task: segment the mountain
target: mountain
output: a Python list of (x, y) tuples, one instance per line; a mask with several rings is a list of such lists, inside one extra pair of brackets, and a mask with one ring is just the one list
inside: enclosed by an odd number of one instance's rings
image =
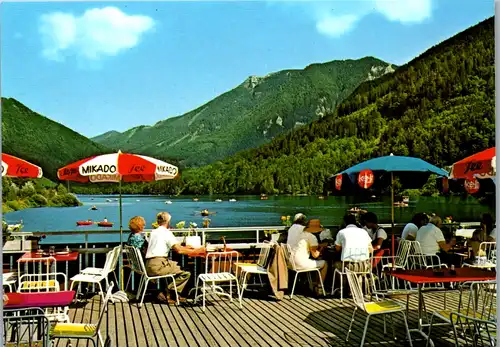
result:
[(357, 60), (332, 61), (327, 63), (311, 65), (302, 70), (284, 70), (262, 77), (251, 76), (236, 88), (219, 96), (206, 104), (181, 116), (165, 119), (152, 126), (138, 126), (121, 133), (112, 131), (91, 139), (108, 147), (155, 156), (166, 155), (178, 159), (183, 166), (200, 166), (226, 157), (242, 150), (252, 148), (268, 142), (277, 135), (323, 117), (330, 112), (363, 81), (372, 80), (394, 70), (393, 66), (375, 58), (367, 57)]
[(232, 157), (201, 168), (183, 171), (183, 192), (196, 194), (211, 193), (231, 194), (236, 193), (323, 193), (325, 182), (329, 176), (364, 160), (383, 155), (393, 154), (419, 157), (438, 166), (443, 167), (472, 154), (495, 145), (495, 115), (494, 18), (492, 17), (435, 46), (391, 74), (363, 83), (334, 110), (329, 109), (324, 117), (305, 126), (277, 137), (271, 142), (256, 149), (244, 151)]
[(72, 162), (94, 155), (109, 152), (107, 148), (94, 142), (70, 129), (35, 112), (13, 98), (2, 98), (2, 152), (10, 154), (29, 161), (42, 167), (44, 176), (53, 180), (57, 179), (57, 169)]

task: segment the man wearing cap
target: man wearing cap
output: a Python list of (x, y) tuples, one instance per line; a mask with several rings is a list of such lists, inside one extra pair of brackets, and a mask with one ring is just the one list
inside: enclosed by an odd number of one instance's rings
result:
[(294, 249), (299, 241), (299, 237), (304, 230), (306, 223), (306, 217), (305, 215), (301, 213), (297, 213), (294, 217), (293, 221), (293, 225), (288, 229), (287, 244), (290, 245), (291, 249)]
[[(189, 279), (191, 274), (181, 269), (175, 261), (168, 259), (169, 251), (173, 250), (181, 254), (188, 254), (192, 252), (199, 252), (204, 251), (204, 247), (196, 249), (189, 246), (181, 246), (169, 228), (171, 217), (169, 213), (165, 212), (160, 212), (157, 216), (157, 223), (159, 226), (151, 232), (146, 255), (146, 269), (149, 276), (158, 276), (170, 274), (174, 274), (177, 293), (180, 301), (185, 301), (181, 294)], [(174, 289), (173, 283), (170, 282), (165, 292), (160, 292), (157, 297), (157, 300), (163, 303), (174, 303), (175, 298), (168, 293)]]

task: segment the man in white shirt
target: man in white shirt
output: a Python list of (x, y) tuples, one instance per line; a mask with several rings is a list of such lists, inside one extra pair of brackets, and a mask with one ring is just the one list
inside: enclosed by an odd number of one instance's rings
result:
[(306, 217), (305, 215), (301, 213), (297, 213), (294, 217), (293, 221), (293, 225), (288, 229), (287, 244), (290, 245), (291, 249), (294, 249), (299, 241), (300, 236), (304, 230), (306, 223)]
[(341, 252), (341, 261), (337, 261), (334, 263), (334, 267), (340, 270), (342, 269), (342, 261), (344, 262), (344, 266), (353, 271), (370, 271), (370, 263), (369, 261), (370, 255), (373, 250), (371, 242), (372, 241), (365, 229), (359, 228), (356, 224), (356, 217), (351, 214), (344, 215), (345, 228), (340, 230), (337, 234), (335, 245), (337, 252)]
[(402, 234), (401, 239), (405, 240), (414, 241), (419, 228), (420, 228), (428, 223), (428, 218), (426, 214), (422, 213), (417, 213), (412, 219), (412, 221), (405, 226), (402, 232)]
[[(146, 254), (146, 269), (149, 276), (159, 276), (169, 274), (175, 274), (175, 280), (179, 301), (185, 301), (181, 294), (190, 277), (190, 273), (182, 270), (175, 261), (168, 259), (168, 255), (171, 249), (181, 254), (188, 254), (192, 252), (202, 251), (189, 246), (181, 246), (169, 228), (171, 217), (169, 213), (165, 212), (160, 212), (157, 216), (157, 222), (159, 227), (153, 230), (150, 235), (148, 247)], [(169, 295), (169, 291), (173, 290), (174, 286), (172, 282), (170, 282), (165, 292), (160, 292), (157, 297), (158, 301), (163, 302), (174, 303), (174, 298)]]
[(372, 240), (372, 245), (374, 250), (377, 250), (381, 248), (384, 241), (387, 240), (387, 234), (383, 228), (378, 225), (378, 219), (376, 215), (372, 212), (367, 212), (363, 217), (366, 228), (367, 231)]
[[(439, 251), (447, 252), (454, 246), (457, 240), (453, 239), (448, 243), (446, 243), (444, 236), (440, 228), (442, 224), (442, 219), (438, 216), (434, 216), (430, 219), (429, 223), (421, 227), (418, 231), (416, 236), (416, 240), (420, 243), (421, 250), (424, 255), (438, 255)], [(439, 253), (442, 263), (449, 263), (445, 253)]]

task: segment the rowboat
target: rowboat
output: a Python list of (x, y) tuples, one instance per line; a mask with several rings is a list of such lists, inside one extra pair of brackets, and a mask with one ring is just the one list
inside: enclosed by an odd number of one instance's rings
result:
[(97, 225), (100, 227), (112, 227), (113, 225), (113, 223), (112, 222), (108, 222), (100, 221), (102, 222), (98, 222)]
[(82, 226), (91, 225), (95, 223), (91, 221), (78, 221), (75, 223), (79, 226)]

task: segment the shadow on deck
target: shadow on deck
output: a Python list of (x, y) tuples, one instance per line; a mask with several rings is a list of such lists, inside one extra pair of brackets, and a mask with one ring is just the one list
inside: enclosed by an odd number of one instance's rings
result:
[[(359, 346), (366, 316), (363, 312), (357, 312), (349, 342), (344, 342), (354, 307), (352, 300), (348, 299), (341, 303), (339, 299), (327, 298), (312, 298), (299, 295), (290, 301), (288, 295), (280, 302), (251, 293), (243, 301), (243, 309), (239, 309), (236, 300), (232, 303), (225, 299), (207, 298), (207, 308), (204, 314), (200, 306), (184, 305), (178, 306), (145, 302), (142, 308), (138, 308), (136, 302), (109, 304), (107, 316), (101, 328), (104, 338), (108, 333), (115, 347), (148, 346), (301, 346)], [(408, 346), (405, 336), (404, 326), (400, 316), (394, 316), (394, 326), (387, 317), (387, 335), (383, 331), (383, 321), (381, 317), (371, 319), (365, 346)], [(85, 304), (75, 303), (70, 310), (70, 318), (77, 323), (97, 322), (101, 301), (99, 296), (95, 296)], [(432, 338), (436, 346), (454, 346), (451, 327), (433, 327)], [(434, 308), (442, 308), (444, 292), (426, 294), (425, 299), (429, 312)], [(412, 296), (410, 302), (409, 324), (412, 329), (417, 327), (417, 296)], [(456, 307), (458, 299), (457, 292), (448, 292), (445, 297), (449, 308)], [(425, 345), (418, 334), (412, 333), (414, 346)], [(72, 340), (72, 346), (87, 346), (83, 340), (78, 343)], [(58, 347), (66, 346), (67, 341), (62, 340), (54, 345)], [(392, 340), (392, 325), (398, 340)]]

